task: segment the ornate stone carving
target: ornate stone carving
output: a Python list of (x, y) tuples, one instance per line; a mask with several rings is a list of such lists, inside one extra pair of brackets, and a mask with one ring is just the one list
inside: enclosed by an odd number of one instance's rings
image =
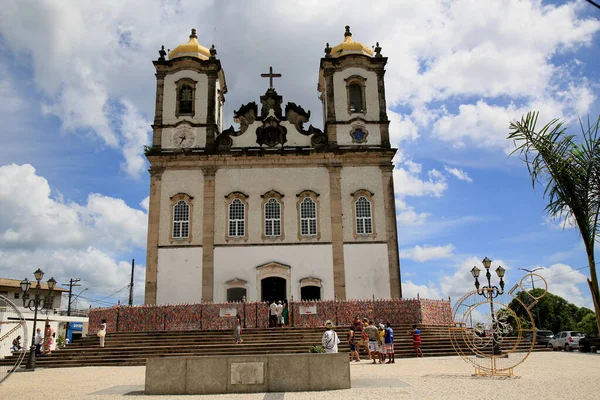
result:
[(278, 95), (275, 89), (271, 88), (266, 91), (265, 95), (260, 97), (261, 107), (261, 118), (265, 118), (269, 115), (269, 111), (273, 110), (274, 114), (277, 119), (282, 120), (283, 119), (281, 106), (282, 102), (282, 96)]
[(299, 106), (292, 102), (288, 102), (285, 108), (285, 117), (288, 122), (292, 123), (296, 127), (298, 131), (304, 134), (308, 134), (308, 132), (305, 133), (303, 126), (303, 124), (309, 120), (311, 115), (310, 111), (306, 112), (301, 106)]
[(283, 145), (287, 140), (286, 137), (287, 133), (287, 129), (279, 124), (280, 122), (275, 116), (271, 115), (263, 121), (263, 126), (256, 129), (257, 138), (256, 142), (260, 145), (265, 145), (269, 147), (273, 147), (279, 144)]

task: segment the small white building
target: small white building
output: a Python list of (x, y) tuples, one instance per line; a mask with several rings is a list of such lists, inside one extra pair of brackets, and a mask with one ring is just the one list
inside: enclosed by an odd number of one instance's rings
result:
[(311, 112), (292, 102), (285, 103), (273, 86), (274, 72), (262, 75), (270, 79), (269, 87), (258, 104), (252, 100), (233, 113), (240, 128), (224, 128), (223, 105), (227, 91), (224, 71), (213, 47), (209, 49), (199, 44), (194, 29), (189, 40), (155, 61), (157, 84), (152, 146), (145, 152), (151, 166), (145, 302), (151, 304), (214, 302), (247, 300), (298, 299), (400, 298), (401, 292), (392, 160), (396, 152), (390, 145), (384, 78), (386, 59), (378, 45), (373, 49), (353, 40), (347, 26), (343, 42), (331, 48), (328, 44), (314, 80), (323, 106), (323, 130), (308, 125)]
[[(53, 293), (53, 299), (51, 309), (38, 310), (36, 328), (41, 328), (43, 334), (46, 320), (50, 323), (51, 328), (55, 334), (53, 341), (52, 350), (56, 349), (57, 341), (58, 336), (62, 334), (64, 338), (67, 323), (80, 323), (82, 327), (76, 334), (83, 335), (87, 333), (88, 317), (63, 316), (58, 312), (61, 306), (62, 293), (68, 293), (67, 289), (55, 286)], [(4, 296), (13, 303), (26, 321), (27, 329), (27, 337), (21, 339), (21, 345), (25, 348), (30, 348), (33, 336), (34, 312), (29, 309), (24, 307), (22, 297), (23, 293), (20, 286), (21, 280), (4, 278), (0, 278), (0, 295)], [(10, 355), (12, 343), (5, 341), (0, 341), (0, 358)], [(40, 297), (47, 297), (49, 290), (46, 282), (40, 282)], [(32, 286), (29, 290), (30, 300), (35, 294), (35, 286), (36, 282), (32, 282)], [(5, 312), (1, 308), (0, 313)]]

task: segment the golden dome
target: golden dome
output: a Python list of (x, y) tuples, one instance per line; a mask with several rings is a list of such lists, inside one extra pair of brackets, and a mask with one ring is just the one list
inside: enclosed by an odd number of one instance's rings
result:
[(210, 57), (210, 53), (209, 49), (199, 44), (197, 40), (196, 29), (192, 29), (189, 42), (178, 46), (173, 50), (169, 52), (168, 57), (170, 60), (179, 57), (194, 57), (206, 60)]
[(361, 43), (355, 42), (352, 38), (352, 34), (350, 31), (350, 26), (345, 26), (346, 31), (344, 35), (345, 37), (343, 42), (335, 46), (331, 50), (331, 56), (335, 58), (346, 55), (351, 54), (360, 54), (369, 56), (373, 56), (373, 51), (369, 48)]

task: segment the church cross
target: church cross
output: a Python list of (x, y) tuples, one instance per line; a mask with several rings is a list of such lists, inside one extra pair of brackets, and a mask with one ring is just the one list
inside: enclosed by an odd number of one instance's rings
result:
[(261, 77), (269, 77), (270, 81), (270, 89), (273, 89), (273, 78), (276, 77), (282, 77), (282, 75), (278, 73), (273, 74), (273, 69), (271, 65), (270, 70), (271, 71), (267, 74), (265, 73), (261, 74)]

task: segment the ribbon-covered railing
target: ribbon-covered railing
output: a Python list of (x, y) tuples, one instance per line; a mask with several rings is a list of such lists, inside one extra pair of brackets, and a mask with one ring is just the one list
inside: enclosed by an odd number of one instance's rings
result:
[[(241, 316), (244, 328), (265, 328), (269, 326), (269, 304), (265, 302), (229, 302), (227, 303), (212, 303), (169, 305), (118, 306), (109, 308), (91, 309), (89, 315), (89, 332), (94, 335), (99, 329), (102, 319), (106, 319), (109, 331), (155, 331), (222, 330), (233, 329), (236, 314)], [(377, 300), (353, 300), (339, 301), (335, 300), (290, 302), (290, 327), (315, 327), (324, 326), (326, 320), (330, 320), (337, 326), (349, 326), (355, 317), (371, 319), (379, 323), (389, 323), (393, 325), (411, 324), (442, 325), (449, 324), (452, 320), (450, 302), (443, 300), (411, 299), (381, 299)]]

